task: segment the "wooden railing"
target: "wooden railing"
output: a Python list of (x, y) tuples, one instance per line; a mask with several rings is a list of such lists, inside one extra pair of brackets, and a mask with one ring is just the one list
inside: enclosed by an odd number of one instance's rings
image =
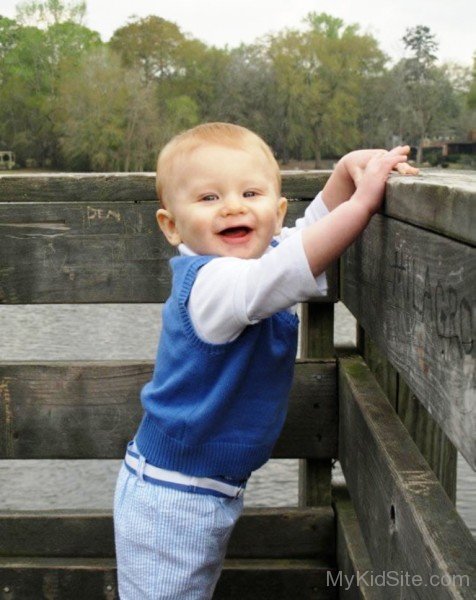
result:
[[(469, 531), (455, 510), (457, 448), (475, 470), (476, 464), (475, 328), (476, 268), (476, 174), (430, 173), (417, 178), (393, 178), (388, 185), (384, 210), (373, 218), (368, 228), (341, 260), (340, 297), (359, 322), (358, 354), (339, 360), (339, 456), (368, 555), (360, 568), (358, 556), (353, 570), (362, 572), (370, 567), (374, 574), (391, 575), (394, 581), (384, 588), (374, 585), (368, 592), (383, 598), (472, 598), (475, 590), (475, 544)], [(338, 546), (342, 549), (347, 534), (341, 526)], [(404, 585), (395, 585), (395, 578), (405, 578)], [(349, 512), (343, 514), (349, 521)]]
[[(384, 211), (374, 217), (368, 229), (328, 273), (329, 295), (303, 306), (301, 357), (297, 363), (288, 419), (273, 456), (300, 459), (299, 508), (247, 509), (232, 537), (225, 569), (214, 596), (218, 599), (355, 598), (470, 598), (474, 592), (474, 540), (454, 509), (456, 446), (474, 467), (474, 303), (474, 231), (469, 224), (476, 207), (475, 176), (441, 175), (390, 179)], [(162, 302), (168, 297), (170, 248), (156, 230), (154, 175), (105, 174), (97, 175), (0, 176), (0, 302), (4, 304)], [(153, 364), (141, 361), (10, 362), (5, 356), (0, 363), (0, 458), (121, 458), (142, 414), (137, 392), (150, 375)], [(102, 511), (0, 511), (0, 599), (109, 599), (117, 597), (111, 515)], [(330, 174), (322, 172), (284, 173), (284, 194), (291, 198), (288, 223), (300, 215)], [(334, 303), (341, 297), (360, 323), (358, 351), (335, 351), (333, 340)], [(446, 577), (441, 585), (372, 585), (369, 576), (355, 580), (367, 570), (376, 574), (402, 571), (408, 577)], [(339, 457), (348, 486), (343, 489), (331, 485), (332, 462)]]

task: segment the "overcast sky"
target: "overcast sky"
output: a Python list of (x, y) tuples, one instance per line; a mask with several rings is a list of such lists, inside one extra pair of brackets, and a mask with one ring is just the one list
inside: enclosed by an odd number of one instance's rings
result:
[[(420, 24), (428, 26), (435, 35), (439, 44), (438, 58), (442, 61), (450, 60), (468, 65), (472, 65), (472, 56), (476, 49), (476, 2), (472, 0), (238, 0), (132, 0), (114, 0), (110, 2), (103, 0), (87, 0), (87, 26), (99, 32), (104, 42), (109, 39), (114, 30), (126, 24), (129, 17), (135, 15), (142, 17), (154, 14), (174, 22), (185, 32), (189, 33), (210, 45), (235, 47), (241, 42), (249, 43), (270, 32), (276, 32), (288, 27), (300, 27), (304, 16), (311, 11), (326, 12), (343, 19), (346, 24), (359, 23), (361, 30), (372, 34), (379, 40), (381, 48), (394, 59), (399, 60), (404, 54), (401, 40), (406, 28)], [(18, 0), (0, 0), (0, 14), (13, 18)]]

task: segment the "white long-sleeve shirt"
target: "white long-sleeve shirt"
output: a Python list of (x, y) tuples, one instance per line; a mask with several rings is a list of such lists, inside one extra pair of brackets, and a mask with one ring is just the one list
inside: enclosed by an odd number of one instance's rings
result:
[[(315, 278), (311, 271), (303, 248), (301, 230), (329, 214), (320, 192), (306, 210), (304, 216), (296, 221), (295, 226), (291, 228), (284, 227), (279, 236), (274, 237), (278, 242), (277, 246), (269, 248), (261, 257), (254, 259), (244, 259), (232, 257), (219, 257), (211, 261), (201, 268), (192, 289), (188, 305), (189, 313), (197, 335), (206, 342), (218, 344), (229, 342), (236, 338), (245, 327), (282, 310), (295, 311), (295, 304), (327, 293), (327, 282), (325, 272)], [(180, 243), (179, 252), (184, 255), (195, 255), (186, 245)]]

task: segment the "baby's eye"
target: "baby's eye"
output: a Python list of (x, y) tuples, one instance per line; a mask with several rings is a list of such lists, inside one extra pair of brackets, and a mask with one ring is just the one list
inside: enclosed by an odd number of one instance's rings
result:
[(218, 196), (215, 194), (208, 194), (203, 196), (199, 199), (202, 201), (208, 202), (213, 201), (218, 199)]
[(253, 197), (257, 195), (257, 192), (250, 190), (245, 192), (244, 191), (243, 195), (246, 199), (247, 198)]

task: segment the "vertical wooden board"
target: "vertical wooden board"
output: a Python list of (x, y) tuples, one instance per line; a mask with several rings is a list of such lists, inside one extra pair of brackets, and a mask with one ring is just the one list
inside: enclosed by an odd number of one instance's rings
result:
[(450, 498), (454, 503), (456, 499), (456, 471), (457, 451), (440, 428), (432, 418), (410, 389), (403, 379), (368, 335), (360, 327), (360, 349), (367, 365), (373, 374), (421, 452), (438, 478)]
[(476, 249), (466, 245), (376, 214), (366, 231), (344, 256), (343, 300), (378, 346), (387, 356), (425, 407), (472, 466), (476, 469), (476, 390), (476, 347), (474, 343), (476, 320), (474, 314), (476, 303)]
[(301, 356), (307, 358), (332, 358), (335, 356), (334, 343), (334, 303), (322, 303), (310, 302), (302, 305), (301, 349)]
[(380, 352), (377, 346), (360, 326), (359, 341), (363, 351), (362, 355), (366, 363), (375, 376), (379, 384), (392, 405), (397, 408), (398, 383), (398, 373), (382, 352)]
[[(329, 303), (321, 304), (311, 302), (303, 305), (301, 336), (301, 355), (310, 358), (320, 358), (334, 356), (333, 332), (334, 328), (334, 304)], [(316, 459), (308, 458), (299, 460), (299, 503), (300, 507), (315, 506), (325, 506), (330, 504), (331, 498), (331, 488), (332, 466), (330, 459)]]
[(398, 393), (398, 414), (415, 443), (442, 485), (452, 502), (456, 503), (457, 457), (457, 450), (442, 430), (412, 392), (406, 383), (400, 377)]

